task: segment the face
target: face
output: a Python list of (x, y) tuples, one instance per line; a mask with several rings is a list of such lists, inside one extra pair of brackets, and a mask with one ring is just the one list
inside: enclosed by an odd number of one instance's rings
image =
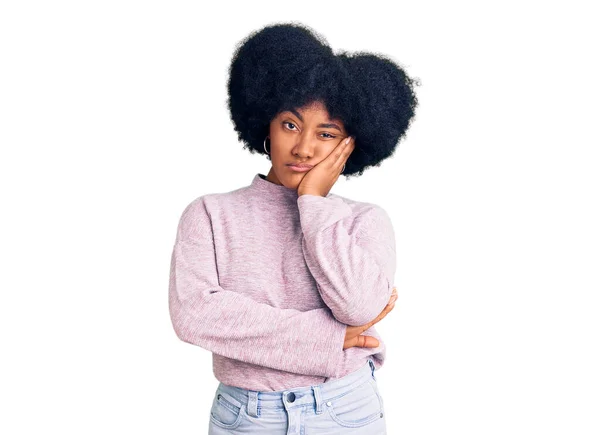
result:
[(283, 185), (290, 188), (296, 188), (306, 173), (294, 171), (289, 165), (303, 163), (314, 166), (326, 158), (340, 142), (348, 136), (343, 124), (340, 120), (332, 120), (323, 104), (318, 101), (308, 106), (291, 111), (285, 111), (278, 114), (270, 123), (270, 153), (272, 165), (266, 179), (278, 185)]

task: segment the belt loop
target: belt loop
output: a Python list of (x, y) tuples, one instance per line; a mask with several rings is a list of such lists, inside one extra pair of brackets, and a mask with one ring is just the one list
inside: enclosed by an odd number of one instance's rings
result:
[(249, 389), (248, 394), (248, 414), (253, 417), (258, 417), (258, 407), (257, 409), (258, 401), (258, 392), (256, 391), (250, 391)]
[(321, 403), (320, 387), (318, 386), (314, 386), (310, 387), (312, 388), (315, 400), (315, 412), (316, 414), (320, 414), (322, 412)]
[(368, 361), (371, 368), (371, 374), (374, 380), (375, 379), (376, 381), (376, 378), (374, 374), (375, 370), (374, 362), (369, 357)]

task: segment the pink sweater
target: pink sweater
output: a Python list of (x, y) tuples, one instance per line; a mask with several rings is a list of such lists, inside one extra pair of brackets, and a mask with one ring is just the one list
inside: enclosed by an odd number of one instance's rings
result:
[(169, 309), (173, 327), (179, 339), (213, 352), (213, 374), (222, 383), (256, 391), (273, 391), (317, 384), (341, 377), (362, 367), (370, 356), (379, 370), (385, 359), (385, 345), (373, 326), (362, 334), (377, 337), (381, 344), (376, 348), (343, 348), (347, 325), (363, 325), (376, 318), (386, 306), (392, 293), (396, 264), (394, 231), (387, 213), (378, 205), (355, 201), (330, 193), (325, 197), (307, 194), (299, 196), (296, 190), (270, 182), (261, 174), (256, 173), (250, 185), (229, 192), (206, 194), (192, 201), (184, 210), (179, 221), (171, 261), (169, 292)]

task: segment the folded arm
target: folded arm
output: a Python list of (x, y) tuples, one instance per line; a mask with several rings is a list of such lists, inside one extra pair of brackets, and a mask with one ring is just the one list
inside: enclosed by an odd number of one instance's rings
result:
[(335, 318), (345, 324), (355, 326), (364, 325), (378, 316), (388, 303), (392, 293), (396, 266), (395, 243), (395, 235), (391, 221), (384, 209), (376, 205), (361, 211), (355, 218), (352, 209), (342, 198), (305, 194), (298, 197), (298, 205), (303, 236), (302, 247), (307, 265), (318, 285), (319, 292), (326, 305), (330, 307)]
[(184, 210), (178, 226), (177, 235), (171, 259), (169, 291), (169, 309), (173, 327), (177, 335), (181, 340), (226, 357), (279, 370), (302, 374), (329, 377), (336, 377), (343, 357), (343, 347), (347, 325), (336, 320), (328, 308), (300, 311), (293, 309), (282, 309), (258, 302), (236, 290), (227, 290), (219, 286), (212, 229), (209, 217), (201, 197), (193, 202)]

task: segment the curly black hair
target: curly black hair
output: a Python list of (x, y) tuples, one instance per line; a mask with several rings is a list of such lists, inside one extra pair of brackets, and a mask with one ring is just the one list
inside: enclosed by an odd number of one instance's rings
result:
[(411, 78), (395, 62), (385, 55), (365, 52), (348, 53), (344, 51), (334, 54), (324, 37), (306, 25), (294, 22), (272, 24), (253, 32), (237, 45), (229, 69), (227, 106), (238, 138), (250, 152), (264, 153), (263, 141), (269, 133), (269, 125), (273, 118), (283, 111), (302, 108), (316, 100), (323, 103), (332, 119), (341, 119), (348, 134), (355, 137), (355, 147), (348, 159), (343, 174), (347, 176), (354, 174), (362, 175), (366, 167), (379, 166), (382, 161), (392, 155), (398, 142), (405, 134), (414, 116), (418, 102), (414, 90), (414, 85), (420, 85), (419, 81)]

